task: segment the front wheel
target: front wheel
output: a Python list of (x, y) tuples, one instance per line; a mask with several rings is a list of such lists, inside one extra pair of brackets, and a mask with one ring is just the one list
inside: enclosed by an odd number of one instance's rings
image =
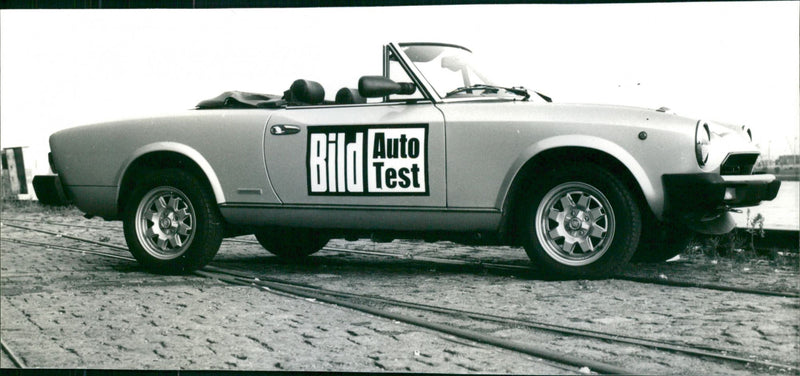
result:
[(154, 271), (164, 273), (185, 273), (201, 268), (213, 259), (219, 248), (223, 237), (223, 228), (221, 216), (218, 211), (213, 196), (203, 183), (193, 175), (178, 169), (167, 169), (148, 173), (135, 188), (124, 210), (123, 217), (123, 230), (130, 251), (140, 264)]
[(634, 198), (625, 185), (616, 177), (604, 169), (594, 164), (577, 164), (549, 172), (542, 177), (541, 184), (532, 183), (532, 191), (525, 210), (525, 224), (524, 247), (531, 260), (542, 267), (545, 272), (566, 278), (599, 278), (614, 275), (635, 253), (641, 230), (641, 215)]

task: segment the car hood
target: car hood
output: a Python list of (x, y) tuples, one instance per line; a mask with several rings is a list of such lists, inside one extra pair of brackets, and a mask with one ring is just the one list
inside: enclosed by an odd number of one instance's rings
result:
[(491, 113), (494, 119), (498, 121), (573, 124), (586, 126), (601, 125), (627, 126), (641, 128), (656, 128), (676, 130), (693, 134), (699, 119), (680, 116), (671, 111), (625, 106), (601, 104), (571, 103), (549, 103), (518, 101), (485, 101), (480, 104), (475, 102), (447, 102), (444, 106), (454, 105), (468, 107), (470, 112), (475, 111), (480, 112)]
[(588, 125), (611, 125), (662, 130), (682, 133), (694, 137), (698, 124), (704, 124), (708, 126), (713, 141), (725, 140), (732, 148), (741, 150), (756, 151), (752, 142), (752, 132), (747, 126), (725, 123), (704, 119), (691, 118), (678, 115), (666, 108), (652, 109), (628, 106), (597, 104), (559, 103), (543, 103), (517, 102), (527, 109), (525, 112), (531, 114), (540, 121), (549, 121), (567, 123), (582, 123)]
[(632, 124), (641, 125), (641, 121), (658, 120), (675, 122), (696, 124), (698, 120), (681, 116), (670, 110), (664, 107), (657, 109), (652, 109), (629, 106), (602, 104), (576, 103), (551, 103), (544, 105), (536, 103), (530, 103), (529, 105), (540, 107), (537, 111), (541, 111), (556, 117), (572, 117), (576, 116), (593, 118), (596, 122), (611, 123), (624, 123), (631, 122)]
[(529, 102), (515, 102), (524, 106), (530, 106), (532, 111), (554, 119), (560, 119), (574, 121), (581, 118), (583, 122), (637, 126), (650, 126), (662, 128), (686, 127), (693, 132), (698, 123), (707, 123), (713, 132), (720, 136), (729, 136), (736, 135), (745, 137), (749, 140), (751, 136), (751, 132), (748, 126), (725, 123), (704, 119), (692, 118), (679, 115), (667, 107), (661, 107), (657, 109), (652, 109), (629, 106), (602, 104), (570, 103), (549, 103), (545, 104)]

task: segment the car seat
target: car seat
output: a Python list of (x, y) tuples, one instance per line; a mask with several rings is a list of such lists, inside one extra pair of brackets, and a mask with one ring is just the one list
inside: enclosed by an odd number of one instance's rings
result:
[(308, 105), (314, 105), (321, 104), (324, 100), (325, 92), (323, 87), (318, 83), (314, 81), (302, 79), (299, 79), (294, 81), (289, 90), (285, 91), (283, 99), (291, 106)]
[(344, 87), (339, 90), (336, 95), (335, 100), (335, 104), (359, 104), (367, 102), (366, 98), (362, 97), (359, 93), (357, 89), (355, 89)]

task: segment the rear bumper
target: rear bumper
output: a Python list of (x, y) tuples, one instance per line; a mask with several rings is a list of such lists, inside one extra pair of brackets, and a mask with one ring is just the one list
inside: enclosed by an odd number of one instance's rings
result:
[(781, 183), (772, 175), (737, 175), (723, 176), (711, 173), (685, 174), (664, 175), (662, 179), (665, 191), (665, 217), (682, 222), (691, 228), (702, 233), (717, 234), (725, 233), (733, 229), (734, 223), (726, 212), (731, 208), (753, 206), (757, 205), (762, 201), (773, 200), (777, 195)]
[(114, 186), (71, 186), (63, 185), (58, 175), (38, 175), (34, 177), (33, 184), (37, 197), (42, 204), (53, 206), (65, 206), (71, 204), (75, 205), (78, 209), (90, 216), (100, 216), (107, 220), (118, 219), (119, 215), (117, 208), (116, 194), (118, 189)]
[(35, 175), (32, 182), (36, 196), (40, 203), (44, 205), (55, 206), (66, 206), (71, 202), (68, 198), (58, 175)]

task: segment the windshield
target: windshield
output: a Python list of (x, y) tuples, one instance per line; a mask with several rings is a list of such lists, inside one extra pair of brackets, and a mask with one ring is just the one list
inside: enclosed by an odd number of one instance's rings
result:
[(470, 87), (495, 86), (475, 65), (470, 51), (457, 46), (434, 44), (400, 44), (401, 48), (411, 61), (433, 87), (436, 92), (440, 97), (492, 95), (507, 93), (500, 90), (474, 89)]

